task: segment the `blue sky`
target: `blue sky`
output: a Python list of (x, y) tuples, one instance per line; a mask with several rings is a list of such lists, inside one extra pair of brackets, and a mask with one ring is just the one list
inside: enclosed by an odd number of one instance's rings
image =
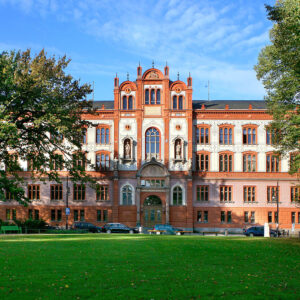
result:
[(257, 81), (253, 67), (256, 63), (259, 50), (269, 42), (268, 32), (272, 25), (266, 18), (264, 3), (274, 5), (274, 0), (131, 0), (97, 0), (0, 0), (0, 51), (6, 50), (31, 48), (34, 54), (44, 48), (48, 54), (60, 56), (65, 54), (72, 59), (67, 71), (83, 82), (95, 83), (95, 100), (113, 100), (113, 78), (117, 72), (121, 81), (126, 80), (127, 71), (131, 80), (136, 80), (136, 67), (140, 61), (144, 71), (152, 66), (153, 59), (157, 68), (163, 69), (167, 60), (170, 69), (171, 79), (176, 80), (179, 71), (181, 80), (185, 81), (190, 71), (193, 78), (193, 99), (207, 99), (207, 91), (206, 84), (209, 79), (211, 99), (254, 100), (263, 99), (265, 92), (261, 83)]

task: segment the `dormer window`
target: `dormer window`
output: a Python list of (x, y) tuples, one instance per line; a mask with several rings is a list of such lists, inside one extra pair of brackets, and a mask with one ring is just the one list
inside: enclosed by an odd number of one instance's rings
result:
[(160, 89), (146, 89), (145, 92), (145, 104), (149, 105), (150, 104), (152, 105), (161, 104), (161, 93)]

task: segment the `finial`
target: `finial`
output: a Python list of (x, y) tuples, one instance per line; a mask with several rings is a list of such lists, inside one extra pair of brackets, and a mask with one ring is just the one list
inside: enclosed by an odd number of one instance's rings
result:
[(167, 60), (166, 62), (166, 66), (168, 66)]
[(189, 71), (189, 77), (191, 77), (191, 73)]
[(177, 75), (177, 79), (179, 82), (179, 77), (180, 75), (178, 71)]
[(154, 68), (154, 59), (152, 62), (152, 68)]
[(117, 79), (118, 75), (116, 72), (116, 77)]
[(140, 66), (140, 60), (139, 62), (139, 68)]
[(127, 71), (127, 81), (129, 81), (129, 73)]

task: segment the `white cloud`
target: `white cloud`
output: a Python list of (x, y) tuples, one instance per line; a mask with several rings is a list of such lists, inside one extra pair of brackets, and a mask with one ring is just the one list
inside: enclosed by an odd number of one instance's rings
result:
[[(258, 90), (257, 94), (262, 94), (262, 86), (257, 82), (253, 70), (246, 63), (237, 62), (240, 53), (248, 53), (249, 48), (260, 47), (268, 41), (268, 33), (262, 22), (254, 18), (257, 11), (262, 15), (261, 8), (256, 9), (257, 3), (234, 1), (226, 5), (220, 1), (164, 0), (109, 1), (85, 0), (77, 3), (71, 0), (19, 0), (0, 0), (0, 5), (12, 5), (17, 6), (26, 13), (38, 14), (42, 16), (49, 15), (62, 22), (72, 22), (85, 33), (98, 39), (115, 44), (123, 51), (148, 59), (155, 59), (159, 65), (167, 60), (170, 66), (186, 75), (190, 70), (199, 81), (211, 77), (221, 87), (225, 89), (232, 88), (234, 92), (241, 94), (249, 93), (253, 95), (253, 89)], [(220, 57), (229, 56), (230, 60), (225, 63)], [(86, 65), (89, 71), (94, 68)], [(85, 68), (80, 69), (85, 73)]]

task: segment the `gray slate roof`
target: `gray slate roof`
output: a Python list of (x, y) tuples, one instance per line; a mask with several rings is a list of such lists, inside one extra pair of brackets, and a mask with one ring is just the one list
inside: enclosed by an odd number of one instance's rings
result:
[[(229, 105), (229, 109), (248, 109), (250, 104), (252, 105), (252, 109), (266, 109), (266, 102), (262, 100), (213, 100), (209, 101), (205, 100), (193, 100), (193, 109), (200, 109), (203, 104), (205, 105), (205, 109), (209, 110), (220, 109), (225, 109), (225, 105)], [(101, 110), (103, 103), (106, 109), (114, 109), (114, 101), (104, 100), (106, 101), (94, 101), (93, 103), (93, 107), (96, 108), (100, 108)]]

